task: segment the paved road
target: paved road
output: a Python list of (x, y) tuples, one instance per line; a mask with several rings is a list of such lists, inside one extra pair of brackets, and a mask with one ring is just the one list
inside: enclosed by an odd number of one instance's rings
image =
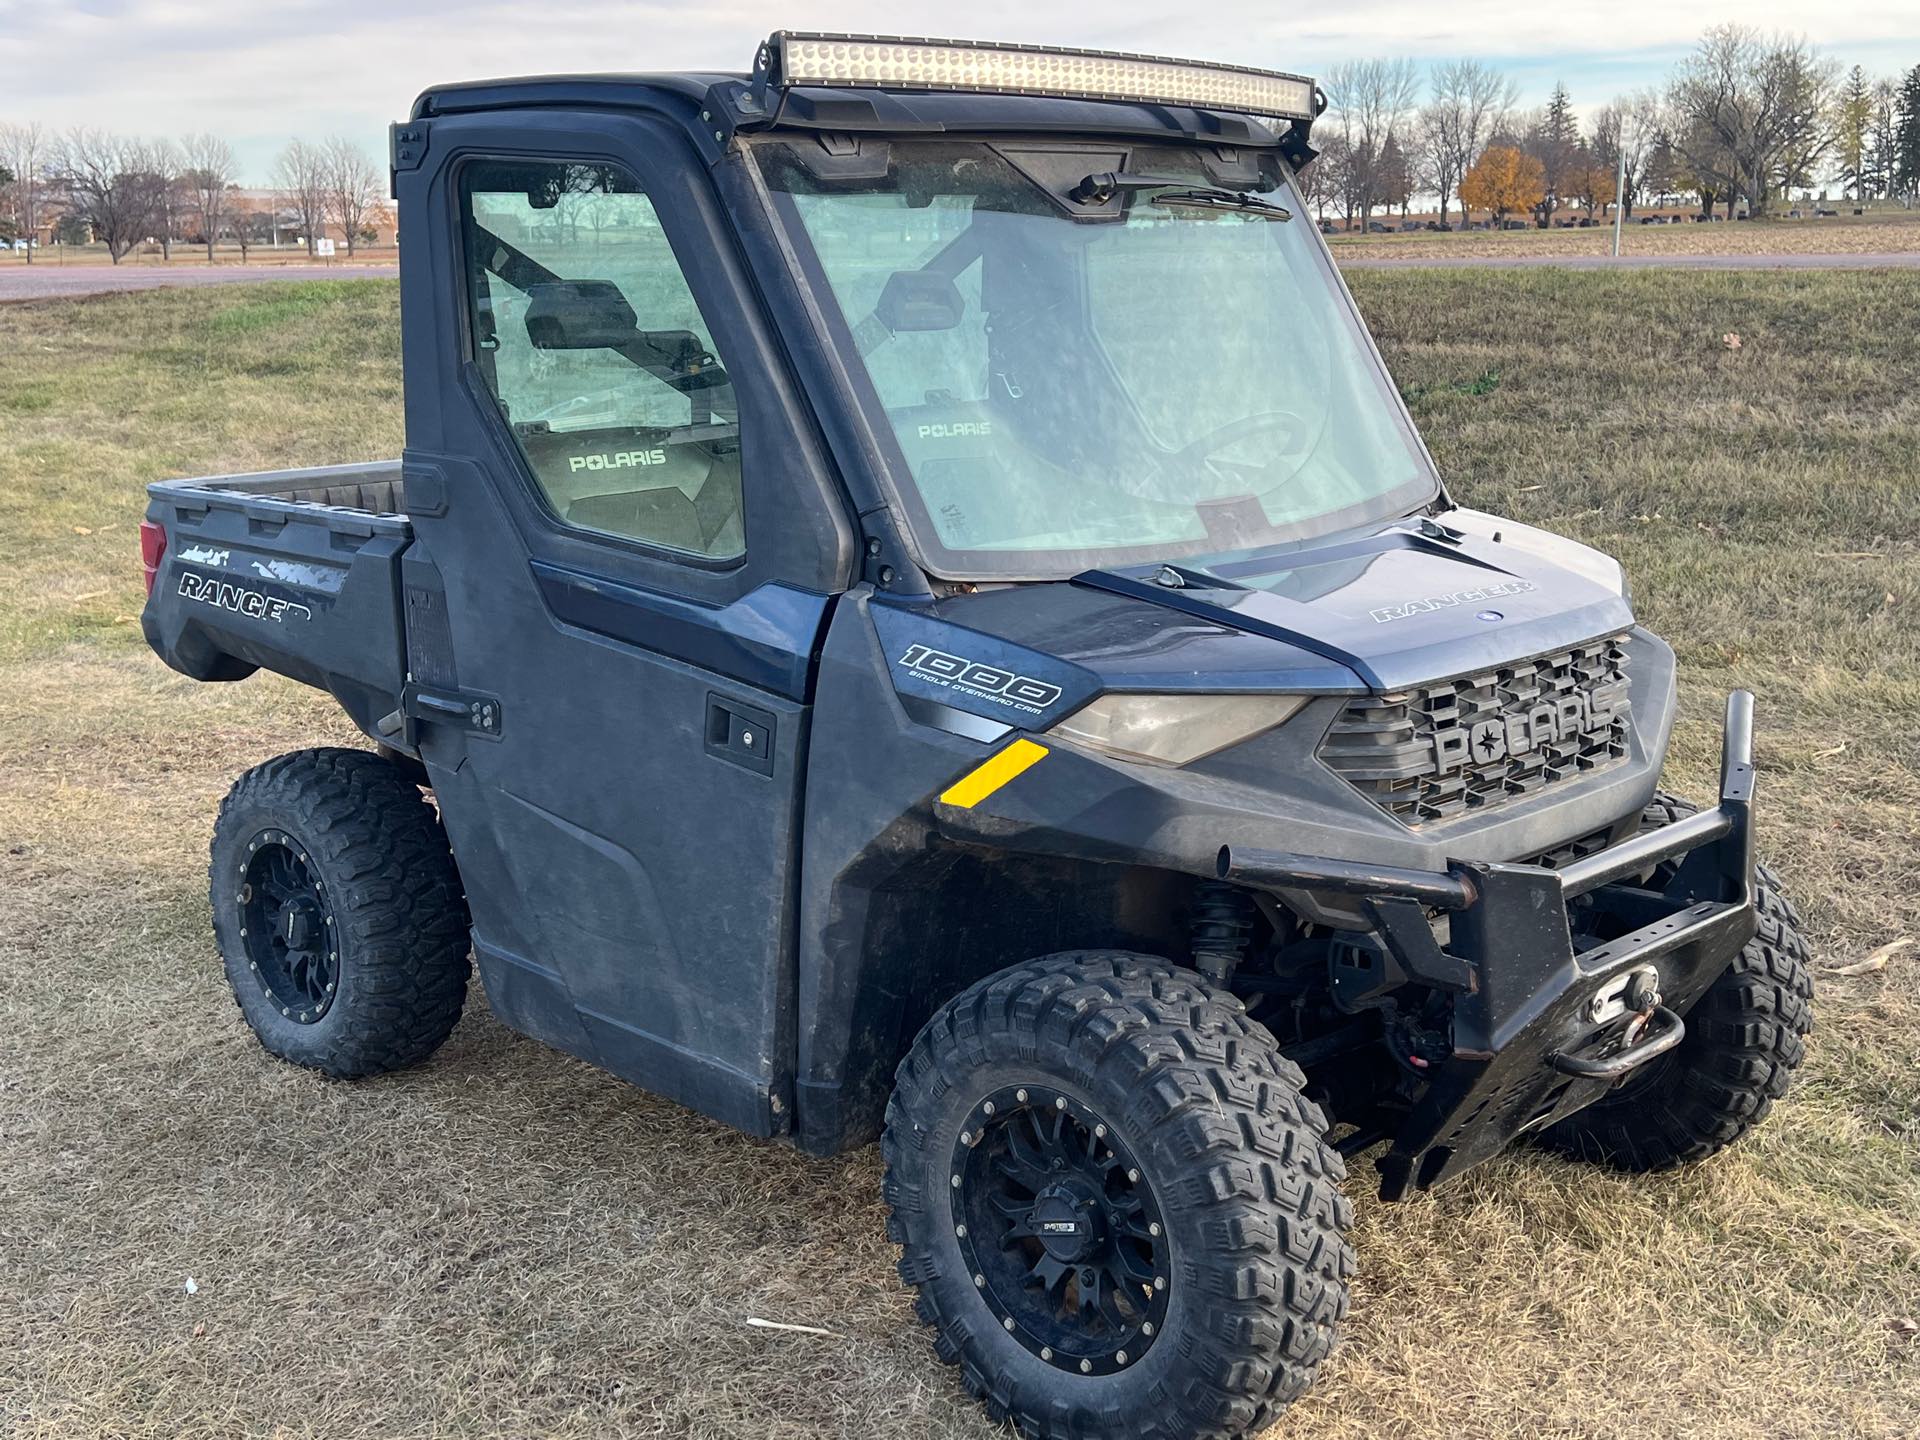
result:
[(339, 279), (395, 276), (398, 268), (392, 264), (224, 264), (211, 267), (182, 265), (94, 264), (64, 266), (40, 261), (30, 264), (10, 262), (0, 267), (0, 301), (44, 299), (177, 286), (192, 286), (280, 280)]
[(1761, 270), (1766, 269), (1821, 270), (1880, 268), (1920, 268), (1920, 252), (1880, 252), (1872, 253), (1691, 255), (1628, 255), (1616, 258), (1604, 255), (1530, 255), (1420, 258), (1414, 257), (1340, 257), (1342, 269), (1433, 268), (1506, 268), (1635, 269), (1674, 268), (1716, 270)]

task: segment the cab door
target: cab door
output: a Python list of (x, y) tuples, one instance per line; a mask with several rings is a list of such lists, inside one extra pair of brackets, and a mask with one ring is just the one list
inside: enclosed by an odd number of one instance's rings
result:
[(784, 1128), (791, 1073), (797, 830), (816, 644), (853, 564), (852, 528), (816, 435), (744, 276), (732, 232), (706, 168), (678, 127), (642, 116), (522, 112), (431, 120), (430, 167), (400, 177), (408, 409), (407, 502), (418, 539), (405, 576), (413, 723), (469, 895), (478, 962), (493, 1010), (511, 1025), (758, 1135)]

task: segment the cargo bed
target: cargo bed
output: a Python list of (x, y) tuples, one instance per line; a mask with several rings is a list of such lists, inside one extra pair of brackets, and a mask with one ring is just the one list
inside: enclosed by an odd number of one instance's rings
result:
[(401, 461), (385, 461), (161, 481), (149, 485), (148, 532), (163, 531), (142, 624), (149, 642), (172, 668), (199, 680), (236, 680), (265, 668), (333, 693), (364, 731), (383, 735), (378, 723), (400, 708), (407, 675), (402, 559), (414, 536), (406, 515)]
[[(368, 462), (161, 481), (148, 485), (149, 494), (162, 501), (211, 493), (222, 498), (218, 503), (265, 502), (278, 507), (290, 505), (327, 510), (354, 511), (405, 523), (404, 484), (400, 459)], [(262, 513), (243, 503), (238, 506), (245, 513)]]

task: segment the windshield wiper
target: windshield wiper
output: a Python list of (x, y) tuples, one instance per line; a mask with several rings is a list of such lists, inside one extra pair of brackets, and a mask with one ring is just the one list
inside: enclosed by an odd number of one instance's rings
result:
[(1185, 208), (1251, 215), (1263, 219), (1282, 222), (1292, 220), (1292, 211), (1250, 193), (1224, 189), (1197, 188), (1162, 192), (1149, 197), (1149, 203), (1170, 208)]
[(1112, 199), (1115, 194), (1153, 188), (1182, 186), (1188, 183), (1182, 179), (1127, 172), (1101, 172), (1084, 176), (1068, 194), (1068, 198), (1082, 205), (1101, 205)]
[(1239, 590), (1249, 588), (1193, 565), (1170, 562), (1161, 562), (1153, 566), (1152, 583), (1170, 589)]

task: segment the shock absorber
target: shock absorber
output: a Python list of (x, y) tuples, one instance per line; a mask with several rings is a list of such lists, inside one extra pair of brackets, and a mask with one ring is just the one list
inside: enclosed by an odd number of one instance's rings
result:
[(1257, 911), (1251, 896), (1242, 888), (1220, 881), (1202, 881), (1195, 889), (1190, 917), (1190, 950), (1195, 968), (1211, 982), (1226, 987), (1246, 954)]

